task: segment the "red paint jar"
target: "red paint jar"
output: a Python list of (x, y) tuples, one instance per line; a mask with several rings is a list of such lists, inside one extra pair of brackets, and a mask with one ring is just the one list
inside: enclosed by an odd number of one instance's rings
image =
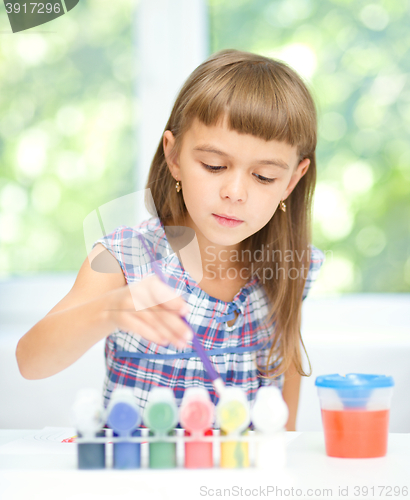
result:
[(320, 401), (325, 440), (326, 452), (328, 456), (342, 458), (372, 458), (385, 456), (387, 452), (390, 405), (394, 383), (391, 376), (352, 373), (345, 375), (334, 374), (316, 377), (316, 384)]
[[(193, 469), (206, 468), (212, 468), (214, 464), (213, 459), (213, 442), (204, 442), (199, 439), (198, 441), (185, 442), (185, 459), (184, 464), (185, 468)], [(204, 433), (205, 436), (213, 436), (213, 432), (211, 428)], [(185, 436), (191, 436), (191, 432), (185, 431)]]

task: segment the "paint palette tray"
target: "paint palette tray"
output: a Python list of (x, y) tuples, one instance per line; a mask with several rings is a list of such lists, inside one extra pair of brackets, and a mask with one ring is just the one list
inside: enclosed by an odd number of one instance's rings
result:
[[(259, 389), (251, 412), (245, 391), (238, 387), (225, 387), (216, 408), (211, 401), (208, 391), (200, 386), (186, 389), (180, 408), (178, 408), (172, 389), (164, 387), (157, 387), (151, 390), (142, 416), (132, 391), (126, 388), (118, 388), (113, 393), (107, 409), (103, 409), (97, 394), (86, 391), (81, 393), (74, 406), (78, 435), (78, 468), (83, 469), (99, 469), (109, 467), (117, 469), (137, 469), (145, 466), (151, 469), (167, 469), (179, 466), (194, 469), (218, 466), (222, 468), (240, 468), (272, 462), (272, 457), (276, 457), (277, 466), (284, 462), (284, 434), (283, 429), (287, 419), (288, 412), (279, 390), (274, 387), (263, 387)], [(249, 431), (251, 419), (257, 432)], [(177, 456), (182, 456), (182, 463), (177, 463)], [(175, 429), (179, 421), (182, 429)], [(106, 421), (108, 431), (102, 428)]]
[[(114, 435), (112, 429), (103, 429), (98, 437), (86, 438), (78, 437), (76, 441), (78, 448), (78, 467), (82, 469), (170, 469), (174, 468), (201, 469), (218, 467), (225, 468), (240, 468), (273, 466), (271, 462), (275, 462), (275, 467), (285, 464), (285, 435), (283, 431), (268, 435), (249, 430), (239, 435), (225, 435), (218, 429), (209, 429), (205, 436), (196, 436), (188, 435), (184, 429), (174, 429), (166, 436), (155, 436), (146, 428), (138, 428), (132, 437), (125, 439)], [(267, 461), (266, 453), (270, 453)]]

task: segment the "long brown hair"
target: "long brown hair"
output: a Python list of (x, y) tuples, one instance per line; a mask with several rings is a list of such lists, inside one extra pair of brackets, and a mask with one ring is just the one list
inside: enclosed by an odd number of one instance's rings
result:
[[(315, 153), (317, 138), (317, 126), (315, 104), (304, 83), (295, 71), (282, 62), (251, 53), (234, 50), (224, 50), (212, 55), (192, 73), (183, 86), (177, 98), (165, 129), (171, 131), (176, 139), (173, 154), (178, 155), (183, 137), (195, 117), (208, 126), (217, 124), (223, 116), (227, 117), (229, 128), (238, 132), (249, 134), (267, 141), (275, 139), (297, 147), (300, 161), (306, 158), (310, 159), (310, 166), (286, 200), (286, 212), (277, 209), (271, 220), (264, 227), (241, 243), (241, 250), (254, 257), (256, 250), (268, 248), (268, 253), (263, 251), (264, 260), (253, 263), (253, 268), (259, 275), (268, 276), (272, 265), (272, 255), (280, 255), (280, 271), (278, 279), (268, 279), (263, 285), (271, 307), (265, 322), (273, 330), (267, 365), (260, 368), (266, 377), (276, 377), (287, 370), (293, 361), (300, 375), (306, 375), (302, 365), (300, 345), (304, 347), (300, 332), (303, 291), (310, 263), (311, 221), (312, 198), (316, 181), (316, 166)], [(175, 181), (166, 165), (162, 137), (152, 162), (146, 187), (150, 188), (158, 215), (162, 222), (183, 220), (186, 209), (183, 199), (175, 190)]]

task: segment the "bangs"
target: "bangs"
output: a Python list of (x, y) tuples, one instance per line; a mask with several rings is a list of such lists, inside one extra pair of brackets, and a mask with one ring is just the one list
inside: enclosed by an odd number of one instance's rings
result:
[(296, 73), (283, 63), (258, 56), (260, 61), (245, 61), (216, 68), (213, 72), (204, 75), (196, 81), (195, 90), (185, 102), (182, 113), (188, 126), (195, 116), (207, 126), (216, 124), (226, 115), (229, 128), (239, 133), (250, 134), (267, 141), (272, 140), (284, 141), (292, 146), (297, 146), (300, 155), (308, 155), (316, 149), (316, 114), (314, 104), (305, 86)]

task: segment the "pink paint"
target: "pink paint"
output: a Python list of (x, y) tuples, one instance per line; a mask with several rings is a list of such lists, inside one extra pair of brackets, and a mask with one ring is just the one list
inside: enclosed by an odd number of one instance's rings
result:
[(185, 443), (185, 468), (208, 468), (213, 467), (213, 447), (212, 442), (205, 442), (200, 440), (204, 436), (213, 436), (211, 428), (214, 420), (214, 406), (210, 399), (208, 391), (203, 386), (186, 389), (180, 409), (180, 420), (181, 424), (185, 429), (185, 435), (195, 437), (195, 440), (191, 441)]
[(77, 436), (72, 436), (74, 437), (65, 438), (63, 441), (62, 439), (62, 443), (75, 443), (76, 441)]
[[(193, 442), (185, 442), (185, 462), (184, 464), (185, 468), (193, 469), (208, 468), (213, 468), (213, 447), (211, 442), (191, 441)], [(213, 434), (212, 429), (208, 429), (204, 434), (206, 436), (212, 436)], [(186, 436), (190, 436), (191, 435), (188, 431), (184, 431)]]
[(202, 435), (212, 424), (214, 411), (214, 407), (211, 401), (204, 398), (196, 398), (192, 397), (181, 407), (180, 420), (183, 427), (187, 430), (194, 434), (198, 433)]

